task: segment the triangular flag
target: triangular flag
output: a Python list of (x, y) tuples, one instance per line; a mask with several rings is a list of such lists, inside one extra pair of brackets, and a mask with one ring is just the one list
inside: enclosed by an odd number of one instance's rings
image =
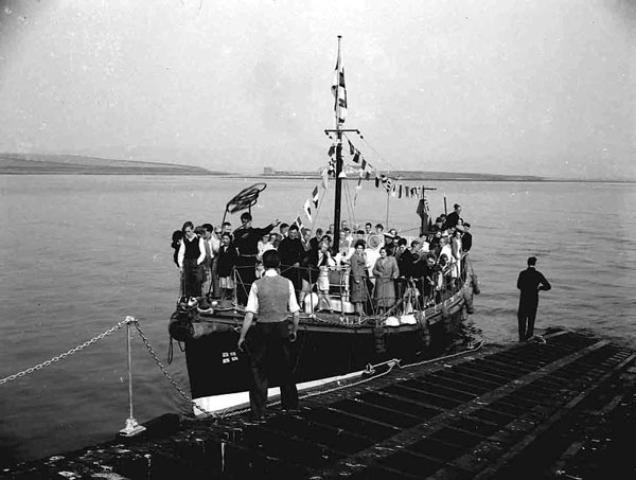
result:
[(312, 200), (316, 209), (318, 207), (319, 195), (319, 191), (317, 186), (316, 186), (313, 191), (312, 194)]
[(380, 184), (380, 179), (377, 175), (375, 178), (375, 187), (378, 188)]
[(332, 144), (329, 149), (328, 152), (328, 156), (332, 157), (335, 153), (335, 146), (336, 145)]
[(359, 163), (360, 157), (360, 152), (358, 151), (356, 151), (353, 157), (353, 162), (355, 163)]
[(354, 155), (354, 154), (356, 150), (355, 148), (349, 139), (348, 138), (348, 142), (350, 151), (350, 155)]
[(367, 164), (367, 163), (366, 159), (362, 158), (361, 164), (361, 168), (362, 170), (366, 170)]
[(313, 223), (312, 217), (311, 214), (311, 201), (308, 199), (307, 199), (304, 204), (303, 208), (306, 215), (311, 223)]
[(324, 168), (321, 173), (322, 181), (322, 185), (325, 190), (329, 189), (328, 188), (329, 169), (328, 168)]
[(400, 183), (398, 191), (398, 198), (402, 198), (403, 188), (403, 187)]
[(410, 188), (411, 187), (405, 186), (405, 197), (408, 198), (409, 198), (409, 194)]
[(300, 216), (298, 216), (295, 221), (295, 222), (299, 229), (301, 229), (303, 225), (302, 221)]

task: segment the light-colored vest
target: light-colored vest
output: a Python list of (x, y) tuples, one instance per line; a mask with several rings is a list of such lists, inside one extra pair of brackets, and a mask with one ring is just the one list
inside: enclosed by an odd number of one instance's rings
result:
[(290, 291), (290, 281), (282, 276), (279, 275), (275, 276), (266, 276), (256, 281), (258, 302), (258, 321), (264, 323), (282, 322), (287, 318), (289, 310), (288, 306)]

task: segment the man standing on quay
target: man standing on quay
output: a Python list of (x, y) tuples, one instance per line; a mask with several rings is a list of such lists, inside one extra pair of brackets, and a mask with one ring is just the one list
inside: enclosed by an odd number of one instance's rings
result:
[(518, 313), (518, 324), (519, 342), (526, 341), (534, 335), (534, 326), (539, 298), (538, 293), (541, 289), (547, 291), (551, 289), (551, 285), (546, 279), (543, 274), (535, 269), (536, 261), (536, 257), (529, 257), (527, 261), (528, 268), (520, 272), (517, 283), (517, 287), (520, 291), (520, 295)]
[[(280, 256), (276, 250), (270, 250), (263, 253), (263, 263), (266, 270), (263, 277), (252, 284), (249, 294), (244, 321), (237, 346), (240, 351), (245, 350), (249, 357), (251, 378), (249, 395), (252, 421), (259, 422), (264, 420), (269, 380), (276, 378), (280, 380), (281, 404), (283, 409), (292, 410), (298, 408), (298, 393), (293, 377), (291, 357), (291, 342), (295, 342), (299, 321), (299, 309), (292, 281), (279, 275), (277, 270), (280, 266)], [(247, 343), (245, 339), (256, 315), (257, 320), (250, 332)], [(289, 312), (294, 316), (291, 323), (287, 320)]]

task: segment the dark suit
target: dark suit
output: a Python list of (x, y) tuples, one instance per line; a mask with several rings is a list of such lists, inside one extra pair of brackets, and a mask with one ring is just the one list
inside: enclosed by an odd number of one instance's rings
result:
[(551, 286), (544, 276), (533, 267), (529, 267), (521, 272), (520, 272), (517, 283), (517, 287), (520, 291), (518, 314), (518, 322), (519, 340), (522, 341), (532, 337), (534, 333), (534, 326), (539, 298), (538, 294), (539, 290), (550, 290)]
[(447, 229), (456, 226), (460, 217), (458, 212), (457, 211), (453, 211), (446, 217), (446, 221), (443, 228)]

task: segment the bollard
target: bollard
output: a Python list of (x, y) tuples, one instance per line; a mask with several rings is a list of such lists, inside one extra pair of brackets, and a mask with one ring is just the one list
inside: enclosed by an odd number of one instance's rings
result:
[(132, 372), (132, 355), (131, 340), (132, 340), (131, 324), (137, 321), (134, 317), (126, 316), (127, 344), (128, 381), (129, 411), (129, 416), (126, 421), (124, 428), (119, 431), (120, 436), (131, 437), (143, 432), (147, 429), (135, 420), (133, 413), (133, 395)]

